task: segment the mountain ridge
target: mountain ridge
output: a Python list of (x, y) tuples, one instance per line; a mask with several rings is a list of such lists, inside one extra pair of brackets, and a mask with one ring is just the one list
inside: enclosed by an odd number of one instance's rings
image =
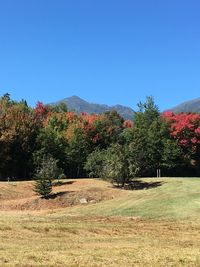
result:
[(59, 104), (60, 103), (65, 103), (67, 106), (69, 110), (71, 110), (75, 111), (79, 113), (81, 112), (85, 112), (90, 114), (95, 113), (95, 114), (99, 114), (103, 113), (107, 111), (115, 110), (125, 119), (130, 119), (132, 120), (134, 115), (134, 111), (132, 108), (118, 104), (111, 106), (105, 104), (101, 104), (93, 103), (87, 101), (75, 95), (69, 97), (67, 97), (54, 103), (49, 104), (54, 106)]
[[(80, 96), (72, 95), (74, 96), (67, 97), (63, 99), (50, 104), (50, 105), (54, 106), (59, 104), (60, 103), (65, 103), (70, 111), (74, 111), (78, 113), (85, 112), (90, 114), (94, 113), (96, 114), (100, 114), (108, 111), (115, 110), (125, 119), (128, 119), (133, 120), (135, 111), (131, 108), (120, 104), (116, 104), (111, 106), (105, 104), (101, 104), (89, 102), (79, 97)], [(175, 113), (200, 113), (200, 97), (197, 98), (189, 100), (187, 100), (173, 107), (166, 110), (164, 111), (171, 111)]]
[(180, 112), (188, 113), (200, 113), (200, 97), (198, 98), (197, 98), (185, 101), (167, 110), (170, 111), (171, 111), (175, 113), (182, 113)]

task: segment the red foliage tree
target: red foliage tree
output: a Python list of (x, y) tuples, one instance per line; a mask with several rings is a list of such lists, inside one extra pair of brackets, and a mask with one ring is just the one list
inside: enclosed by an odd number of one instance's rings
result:
[(185, 113), (175, 114), (171, 112), (166, 112), (162, 114), (162, 115), (165, 120), (169, 125), (170, 126), (171, 136), (178, 140), (178, 144), (184, 149), (189, 152), (195, 153), (197, 150), (199, 146), (200, 142), (200, 114), (189, 113)]
[(35, 108), (34, 109), (34, 116), (36, 120), (39, 123), (41, 123), (47, 118), (48, 112), (51, 110), (41, 102), (38, 101)]
[(123, 124), (123, 127), (126, 128), (132, 128), (133, 126), (133, 122), (130, 120), (125, 120)]

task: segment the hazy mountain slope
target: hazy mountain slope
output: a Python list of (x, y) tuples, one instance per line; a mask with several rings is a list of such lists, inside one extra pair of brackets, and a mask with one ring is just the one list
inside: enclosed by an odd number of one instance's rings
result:
[(51, 104), (51, 105), (55, 105), (60, 103), (61, 102), (67, 103), (66, 104), (69, 110), (73, 110), (79, 113), (79, 112), (94, 113), (98, 114), (101, 113), (108, 111), (115, 110), (123, 117), (126, 119), (133, 119), (134, 110), (129, 107), (124, 106), (120, 105), (110, 106), (102, 104), (100, 104), (90, 103), (84, 100), (77, 96), (71, 96)]
[(192, 100), (186, 101), (168, 110), (175, 112), (175, 113), (188, 112), (200, 113), (200, 98), (196, 98), (198, 99), (194, 99)]

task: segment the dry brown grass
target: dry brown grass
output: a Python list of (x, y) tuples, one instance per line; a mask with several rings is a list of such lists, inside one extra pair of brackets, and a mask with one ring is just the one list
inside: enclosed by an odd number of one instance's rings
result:
[(0, 226), (0, 266), (80, 266), (84, 267), (103, 266), (132, 266), (136, 267), (151, 266), (180, 267), (184, 266), (188, 267), (199, 266), (200, 244), (200, 226), (195, 224), (189, 225), (183, 222), (179, 222), (147, 220), (136, 218), (114, 217), (82, 217), (58, 216), (56, 213), (51, 215), (41, 216), (10, 213), (1, 213)]
[(104, 181), (95, 179), (75, 179), (73, 180), (63, 180), (59, 183), (57, 183), (53, 188), (53, 194), (51, 198), (47, 200), (39, 198), (33, 191), (33, 182), (0, 182), (0, 210), (33, 210), (31, 211), (58, 209), (62, 208), (76, 205), (80, 205), (80, 198), (86, 198), (88, 202), (96, 203), (105, 200), (111, 199), (117, 196), (125, 194), (126, 193), (114, 188), (108, 183)]
[[(25, 182), (12, 184), (0, 183), (0, 266), (17, 266), (22, 267), (35, 266), (72, 266), (89, 267), (106, 266), (141, 267), (145, 266), (152, 267), (200, 267), (200, 224), (196, 212), (194, 218), (186, 209), (187, 219), (168, 219), (163, 216), (162, 220), (157, 218), (151, 219), (144, 218), (142, 213), (138, 212), (140, 206), (152, 213), (153, 209), (152, 205), (156, 207), (157, 203), (165, 205), (174, 205), (180, 209), (180, 201), (172, 202), (170, 193), (175, 183), (176, 196), (178, 193), (177, 188), (179, 184), (179, 197), (184, 197), (183, 191), (186, 195), (192, 184), (188, 184), (181, 192), (182, 184), (178, 180), (170, 181), (168, 186), (166, 179), (163, 190), (162, 187), (134, 192), (124, 191), (113, 189), (106, 181), (88, 180), (77, 180), (73, 183), (63, 184), (55, 188), (55, 193), (64, 192), (59, 197), (47, 200), (45, 210), (41, 199), (37, 204), (33, 204), (37, 198), (31, 191), (32, 186), (31, 182)], [(87, 197), (96, 198), (98, 203), (94, 204), (79, 205), (68, 207), (70, 200), (58, 210), (60, 201), (65, 201), (70, 195), (69, 191), (74, 193), (70, 196)], [(119, 212), (127, 216), (111, 216), (116, 205)], [(135, 206), (139, 216), (129, 216), (130, 212)], [(195, 198), (190, 200), (197, 204), (196, 209), (199, 204), (195, 192)], [(194, 180), (194, 190), (198, 189)], [(144, 202), (148, 200), (148, 207)], [(169, 203), (165, 201), (169, 197)], [(173, 206), (166, 206), (166, 209)], [(167, 192), (165, 197), (163, 192)], [(31, 202), (33, 206), (28, 206)], [(188, 207), (192, 207), (192, 203)]]

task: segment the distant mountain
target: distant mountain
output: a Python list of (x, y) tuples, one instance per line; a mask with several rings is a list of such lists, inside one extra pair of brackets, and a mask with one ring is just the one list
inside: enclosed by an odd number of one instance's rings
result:
[(51, 104), (49, 105), (54, 105), (54, 106), (62, 102), (66, 103), (67, 106), (69, 110), (71, 110), (75, 111), (79, 113), (81, 112), (85, 112), (90, 114), (93, 113), (98, 114), (103, 113), (107, 111), (116, 110), (123, 118), (128, 119), (133, 119), (134, 111), (134, 110), (129, 107), (124, 106), (120, 105), (108, 106), (109, 105), (100, 104), (90, 103), (84, 100), (77, 96), (71, 96)]
[(199, 113), (200, 113), (200, 98), (197, 98), (192, 100), (186, 101), (168, 110), (175, 112), (174, 113), (188, 112)]

